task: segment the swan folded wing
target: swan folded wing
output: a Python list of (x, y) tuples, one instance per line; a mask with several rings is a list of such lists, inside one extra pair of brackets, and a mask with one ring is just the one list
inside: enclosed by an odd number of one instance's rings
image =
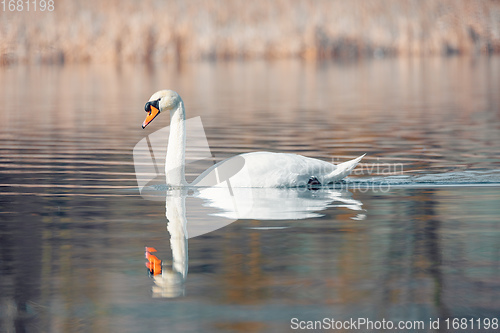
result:
[(335, 165), (328, 162), (295, 154), (264, 152), (256, 152), (239, 155), (220, 162), (205, 171), (194, 181), (192, 185), (197, 186), (211, 186), (254, 187), (258, 188), (267, 187), (273, 188), (282, 187), (295, 187), (306, 186), (311, 178), (314, 177), (323, 185), (340, 180), (349, 174), (359, 162), (364, 155), (350, 161)]
[(195, 179), (191, 185), (194, 186), (207, 187), (218, 186), (222, 184), (231, 186), (230, 182), (235, 175), (240, 174), (239, 177), (242, 177), (241, 173), (244, 173), (245, 161), (241, 154), (227, 159), (217, 163), (206, 170)]

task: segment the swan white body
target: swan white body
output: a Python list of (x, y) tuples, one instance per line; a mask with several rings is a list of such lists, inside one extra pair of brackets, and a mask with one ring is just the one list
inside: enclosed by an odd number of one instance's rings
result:
[(199, 186), (218, 186), (225, 180), (229, 180), (232, 187), (248, 187), (269, 188), (307, 186), (311, 179), (323, 185), (338, 181), (350, 174), (364, 155), (357, 158), (337, 165), (324, 161), (294, 154), (265, 152), (257, 152), (242, 154), (222, 161), (209, 168), (190, 184), (186, 182), (184, 173), (185, 166), (186, 128), (184, 103), (176, 92), (169, 90), (161, 90), (152, 95), (145, 108), (150, 113), (142, 125), (144, 129), (160, 112), (170, 110), (170, 132), (165, 165), (166, 183), (172, 187)]
[[(329, 184), (340, 180), (349, 174), (359, 162), (364, 155), (350, 161), (337, 165), (324, 161), (295, 154), (266, 152), (254, 152), (238, 155), (238, 157), (243, 158), (244, 164), (239, 172), (229, 178), (231, 187), (279, 188), (280, 187), (293, 187), (306, 186), (312, 177), (316, 178), (320, 184)], [(197, 186), (228, 186), (225, 183), (218, 181), (214, 183), (205, 181), (213, 179), (209, 174), (218, 172), (216, 170), (231, 162), (232, 158), (220, 162), (209, 168), (193, 181), (192, 185)]]

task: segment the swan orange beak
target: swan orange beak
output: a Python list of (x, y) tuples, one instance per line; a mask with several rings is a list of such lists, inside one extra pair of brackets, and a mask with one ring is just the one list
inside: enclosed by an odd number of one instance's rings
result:
[(150, 105), (150, 109), (148, 114), (142, 125), (143, 130), (160, 112), (159, 109), (155, 107), (152, 105)]

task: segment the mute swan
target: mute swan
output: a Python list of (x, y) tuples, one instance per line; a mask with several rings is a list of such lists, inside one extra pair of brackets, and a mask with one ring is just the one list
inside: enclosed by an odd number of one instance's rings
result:
[(167, 185), (171, 187), (200, 186), (217, 186), (223, 182), (213, 180), (219, 180), (219, 174), (223, 169), (231, 175), (224, 180), (230, 179), (231, 187), (252, 187), (265, 188), (294, 187), (310, 185), (319, 186), (339, 181), (350, 173), (364, 156), (336, 165), (328, 162), (299, 155), (288, 153), (256, 152), (242, 154), (222, 161), (214, 165), (205, 171), (189, 185), (185, 179), (185, 155), (186, 139), (185, 110), (183, 101), (177, 92), (170, 90), (162, 90), (153, 94), (145, 106), (145, 110), (148, 114), (142, 125), (143, 129), (162, 112), (170, 111), (170, 132), (166, 157), (165, 172)]

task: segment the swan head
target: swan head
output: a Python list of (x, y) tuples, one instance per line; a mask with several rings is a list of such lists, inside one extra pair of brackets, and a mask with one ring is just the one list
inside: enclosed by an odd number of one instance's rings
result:
[(177, 110), (178, 106), (182, 103), (182, 99), (177, 92), (170, 90), (162, 90), (153, 94), (149, 100), (145, 105), (145, 110), (148, 114), (142, 125), (143, 129), (154, 119), (163, 111), (170, 110)]

